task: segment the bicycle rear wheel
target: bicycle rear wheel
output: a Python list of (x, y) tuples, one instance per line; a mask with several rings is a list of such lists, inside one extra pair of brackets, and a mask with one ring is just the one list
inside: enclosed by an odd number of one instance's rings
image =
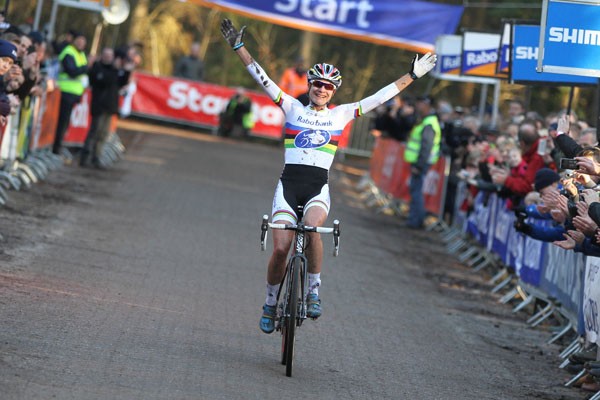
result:
[(300, 274), (302, 265), (302, 261), (299, 257), (293, 260), (290, 277), (291, 281), (291, 286), (289, 302), (289, 317), (286, 321), (285, 332), (286, 339), (285, 348), (284, 353), (285, 351), (286, 376), (291, 377), (292, 373), (295, 342), (295, 329), (297, 325), (298, 309), (299, 296), (301, 295), (300, 290)]

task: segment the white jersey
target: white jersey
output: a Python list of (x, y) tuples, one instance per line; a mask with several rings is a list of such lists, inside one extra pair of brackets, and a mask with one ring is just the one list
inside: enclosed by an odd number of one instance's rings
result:
[(395, 83), (390, 84), (373, 95), (355, 103), (341, 105), (331, 109), (316, 110), (310, 106), (305, 106), (296, 99), (286, 94), (271, 80), (260, 66), (255, 61), (246, 67), (256, 81), (283, 111), (285, 115), (284, 139), (285, 151), (285, 163), (318, 167), (327, 170), (331, 167), (344, 127), (352, 120), (370, 111), (400, 92)]

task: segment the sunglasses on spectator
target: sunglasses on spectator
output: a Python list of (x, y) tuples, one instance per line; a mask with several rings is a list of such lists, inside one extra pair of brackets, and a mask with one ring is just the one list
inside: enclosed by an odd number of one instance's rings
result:
[(319, 88), (324, 88), (327, 90), (331, 91), (335, 89), (335, 87), (333, 84), (320, 81), (313, 81), (312, 84), (314, 87)]

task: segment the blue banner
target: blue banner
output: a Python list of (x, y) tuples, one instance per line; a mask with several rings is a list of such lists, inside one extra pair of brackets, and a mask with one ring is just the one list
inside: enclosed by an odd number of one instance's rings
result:
[(253, 0), (190, 0), (198, 4), (209, 7), (214, 7), (297, 29), (344, 37), (421, 52), (433, 50), (436, 38), (440, 35), (455, 33), (463, 13), (463, 7), (418, 0), (391, 1), (385, 0)]
[(548, 246), (547, 251), (547, 258), (545, 268), (540, 283), (540, 287), (546, 293), (553, 297), (567, 310), (577, 317), (578, 323), (578, 332), (582, 333), (583, 329), (583, 299), (585, 272), (585, 263), (584, 256), (580, 253), (565, 250), (555, 246)]
[(542, 14), (542, 23), (543, 35), (539, 39), (540, 47), (543, 47), (543, 59), (538, 63), (538, 67), (544, 72), (561, 73), (600, 77), (600, 66), (597, 62), (600, 58), (600, 8), (597, 1), (586, 1), (546, 0)]
[(511, 78), (511, 82), (529, 83), (533, 82), (562, 84), (566, 85), (589, 84), (596, 84), (598, 80), (592, 77), (544, 72), (539, 73), (536, 70), (539, 52), (538, 44), (539, 44), (540, 27), (531, 25), (514, 25), (513, 46), (512, 59)]

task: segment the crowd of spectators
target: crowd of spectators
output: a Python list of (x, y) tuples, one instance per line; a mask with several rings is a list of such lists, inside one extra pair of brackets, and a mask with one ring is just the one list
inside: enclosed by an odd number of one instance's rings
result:
[[(130, 73), (141, 61), (141, 56), (136, 46), (124, 46), (117, 49), (104, 49), (100, 57), (86, 52), (87, 38), (80, 32), (70, 30), (53, 41), (49, 41), (42, 32), (34, 31), (29, 24), (15, 25), (3, 20), (3, 15), (0, 15), (2, 22), (0, 29), (0, 128), (7, 124), (7, 117), (12, 115), (18, 120), (23, 111), (29, 108), (32, 100), (55, 88), (61, 90), (61, 101), (53, 149), (54, 153), (59, 154), (63, 152), (62, 141), (69, 124), (72, 109), (81, 99), (84, 90), (90, 86), (92, 93), (92, 122), (97, 122), (92, 124), (82, 155), (82, 166), (88, 165), (87, 154), (100, 152), (102, 144), (108, 133), (109, 126), (105, 122), (106, 118), (98, 118), (98, 115), (111, 115), (116, 113), (121, 89), (126, 85), (130, 77)], [(101, 167), (94, 156), (94, 166)], [(19, 124), (26, 122), (19, 120)]]

